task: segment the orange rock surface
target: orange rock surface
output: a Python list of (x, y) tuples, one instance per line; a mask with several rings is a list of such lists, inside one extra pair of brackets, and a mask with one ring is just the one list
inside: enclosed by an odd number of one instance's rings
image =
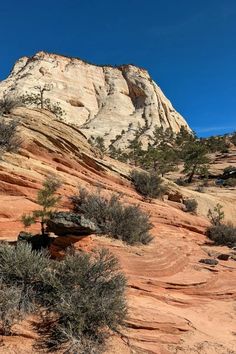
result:
[[(90, 250), (95, 247), (105, 247), (111, 250), (119, 259), (128, 280), (127, 294), (129, 309), (126, 328), (122, 329), (120, 336), (112, 336), (107, 346), (107, 354), (147, 353), (152, 354), (198, 354), (231, 354), (236, 353), (236, 262), (232, 259), (220, 262), (215, 268), (198, 262), (202, 258), (213, 258), (219, 252), (226, 252), (228, 248), (211, 246), (204, 235), (208, 222), (204, 216), (191, 215), (182, 211), (178, 203), (155, 200), (150, 203), (146, 202), (133, 190), (127, 177), (130, 167), (106, 157), (102, 161), (96, 151), (90, 148), (84, 136), (75, 128), (55, 120), (53, 116), (45, 111), (18, 108), (12, 117), (20, 119), (20, 133), (24, 144), (18, 154), (6, 154), (0, 164), (0, 239), (15, 240), (17, 235), (22, 228), (21, 219), (22, 214), (36, 209), (35, 197), (45, 176), (50, 173), (55, 173), (65, 182), (59, 192), (62, 196), (61, 208), (66, 209), (69, 205), (67, 197), (76, 191), (78, 185), (94, 190), (100, 186), (107, 195), (113, 192), (121, 193), (124, 203), (139, 204), (143, 210), (149, 212), (154, 226), (152, 230), (153, 240), (148, 246), (129, 246), (119, 241), (95, 235), (79, 240), (74, 237), (55, 239), (52, 250), (55, 254), (61, 254), (68, 245), (68, 241), (78, 249)], [(14, 327), (14, 335), (10, 337), (3, 337), (0, 353), (37, 353), (33, 346), (37, 337), (33, 327), (34, 319), (30, 318)]]

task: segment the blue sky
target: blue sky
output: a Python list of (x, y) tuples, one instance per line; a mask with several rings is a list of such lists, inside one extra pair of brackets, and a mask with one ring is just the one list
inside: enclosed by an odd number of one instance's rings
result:
[(30, 56), (41, 50), (79, 57), (98, 64), (111, 64), (132, 63), (146, 68), (179, 112), (185, 117), (192, 128), (201, 136), (224, 133), (236, 130), (236, 0), (145, 0), (121, 0), (117, 1), (107, 0), (42, 0), (38, 1), (26, 0), (9, 0), (0, 2), (0, 13), (1, 17), (0, 26), (1, 40), (0, 79), (4, 79), (8, 74), (15, 61), (20, 57), (26, 55)]

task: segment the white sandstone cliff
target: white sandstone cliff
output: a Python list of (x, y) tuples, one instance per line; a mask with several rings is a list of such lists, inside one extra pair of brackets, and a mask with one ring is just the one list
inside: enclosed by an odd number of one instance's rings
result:
[(66, 113), (64, 119), (68, 122), (78, 125), (83, 133), (88, 137), (104, 136), (106, 146), (118, 135), (122, 135), (114, 145), (121, 147), (127, 146), (128, 140), (133, 138), (135, 132), (139, 126), (144, 127), (143, 142), (148, 142), (155, 126), (161, 126), (165, 129), (169, 127), (177, 133), (182, 125), (190, 130), (185, 120), (173, 107), (171, 103), (156, 84), (150, 77), (147, 71), (132, 65), (122, 65), (118, 67), (93, 65), (81, 60), (43, 52), (39, 52), (31, 58), (25, 57), (18, 60), (8, 78), (0, 83), (0, 98), (4, 95), (20, 96), (26, 92), (31, 93), (37, 93), (35, 86), (43, 86), (49, 83), (51, 90), (45, 92), (45, 98), (49, 98), (53, 102), (59, 102), (61, 107)]

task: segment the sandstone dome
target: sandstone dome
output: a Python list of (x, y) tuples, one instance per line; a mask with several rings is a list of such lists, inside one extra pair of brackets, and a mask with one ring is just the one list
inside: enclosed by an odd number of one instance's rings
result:
[(23, 57), (16, 62), (8, 78), (0, 83), (0, 97), (7, 95), (18, 97), (26, 93), (37, 93), (36, 86), (50, 85), (50, 90), (44, 94), (52, 102), (58, 102), (65, 113), (64, 118), (66, 122), (74, 124), (88, 137), (103, 136), (106, 146), (115, 141), (115, 146), (126, 147), (129, 140), (133, 138), (138, 128), (142, 127), (142, 143), (146, 143), (151, 139), (155, 125), (164, 129), (170, 128), (173, 132), (177, 133), (183, 125), (188, 131), (190, 129), (184, 118), (177, 112), (158, 86), (152, 79), (147, 71), (134, 65), (106, 66), (93, 65), (80, 59), (67, 57), (44, 52), (40, 52), (31, 57)]

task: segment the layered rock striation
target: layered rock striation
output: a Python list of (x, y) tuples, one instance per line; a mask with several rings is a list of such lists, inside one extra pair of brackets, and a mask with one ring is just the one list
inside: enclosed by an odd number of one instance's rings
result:
[[(66, 247), (74, 245), (75, 249), (88, 251), (97, 247), (106, 247), (117, 256), (128, 280), (127, 297), (129, 312), (125, 327), (118, 336), (111, 336), (106, 354), (197, 354), (235, 354), (235, 331), (236, 263), (232, 257), (226, 261), (219, 258), (219, 253), (223, 254), (228, 252), (227, 247), (216, 247), (208, 244), (204, 232), (209, 223), (206, 218), (183, 212), (178, 202), (155, 200), (149, 203), (136, 193), (128, 179), (130, 167), (108, 157), (100, 158), (77, 128), (53, 119), (53, 115), (46, 111), (18, 108), (7, 119), (19, 119), (19, 131), (23, 144), (18, 153), (5, 153), (0, 165), (0, 240), (14, 241), (22, 228), (21, 217), (23, 213), (27, 213), (38, 208), (35, 199), (45, 177), (49, 174), (55, 174), (64, 182), (59, 192), (62, 197), (60, 206), (60, 210), (67, 210), (69, 206), (68, 197), (76, 193), (78, 187), (84, 187), (94, 192), (99, 186), (104, 194), (121, 193), (124, 203), (137, 205), (150, 214), (153, 225), (152, 233), (153, 241), (148, 245), (128, 246), (120, 241), (100, 236), (91, 235), (83, 238), (74, 235), (55, 238), (51, 251), (55, 257), (62, 257)], [(12, 336), (2, 338), (0, 353), (21, 353), (27, 354), (34, 353), (38, 337), (35, 327), (35, 319), (30, 317), (14, 327)], [(208, 214), (201, 204), (212, 208), (219, 201), (234, 221), (236, 194), (231, 190), (230, 196), (210, 195), (178, 187), (178, 193), (191, 193), (199, 202), (199, 214)], [(202, 259), (218, 260), (216, 266), (198, 262)]]
[(142, 127), (142, 141), (147, 143), (152, 137), (155, 126), (170, 128), (177, 133), (182, 125), (191, 130), (183, 117), (174, 109), (171, 103), (152, 79), (147, 71), (133, 65), (123, 65), (115, 67), (93, 65), (79, 59), (40, 52), (32, 57), (23, 57), (17, 61), (8, 78), (0, 83), (0, 96), (7, 95), (18, 97), (26, 93), (38, 93), (37, 87), (42, 87), (46, 84), (50, 89), (44, 93), (45, 98), (49, 98), (52, 103), (59, 102), (60, 107), (65, 111), (64, 118), (66, 122), (77, 124), (87, 137), (95, 137), (100, 136), (104, 137), (105, 144), (109, 145), (112, 141), (115, 146), (126, 147), (128, 140), (133, 139), (136, 130)]

